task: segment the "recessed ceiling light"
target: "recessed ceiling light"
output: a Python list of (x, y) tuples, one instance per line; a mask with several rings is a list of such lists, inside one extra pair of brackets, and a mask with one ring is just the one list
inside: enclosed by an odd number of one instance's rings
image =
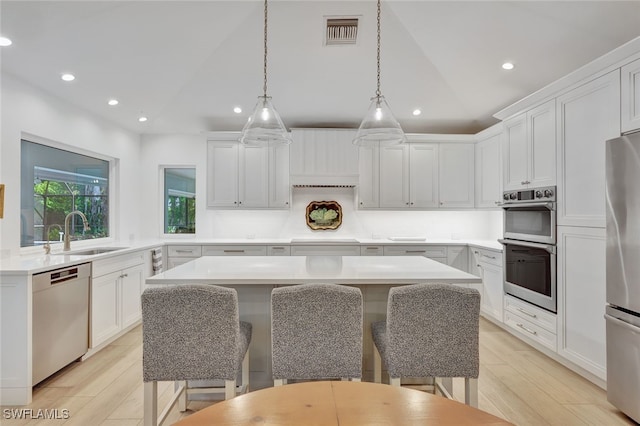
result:
[(120, 104), (118, 103), (120, 102), (116, 99), (111, 99), (108, 101), (108, 105), (113, 106)]
[(4, 37), (0, 36), (0, 46), (2, 46), (3, 47), (12, 45), (12, 40), (6, 37)]
[(238, 114), (242, 113), (242, 108), (237, 106), (233, 108), (234, 113)]
[(510, 62), (506, 62), (502, 64), (502, 68), (506, 70), (512, 70), (514, 68), (514, 64)]
[(75, 76), (74, 75), (69, 73), (66, 73), (61, 76), (61, 80), (69, 82), (75, 80)]
[(421, 110), (419, 109), (414, 109), (412, 113), (415, 116), (417, 116), (421, 114)]
[(147, 121), (147, 117), (143, 116), (142, 116), (138, 118), (138, 121), (141, 122), (145, 122)]

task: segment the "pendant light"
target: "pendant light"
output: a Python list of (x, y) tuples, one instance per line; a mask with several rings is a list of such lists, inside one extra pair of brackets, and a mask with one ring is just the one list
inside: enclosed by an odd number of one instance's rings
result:
[(373, 98), (371, 98), (371, 103), (367, 113), (361, 124), (353, 141), (354, 144), (359, 145), (370, 146), (380, 144), (381, 146), (396, 145), (401, 144), (406, 142), (406, 137), (400, 125), (394, 116), (385, 98), (381, 93), (380, 88), (380, 48), (381, 32), (380, 28), (381, 14), (381, 0), (377, 0), (377, 89)]
[(276, 144), (287, 144), (291, 143), (291, 137), (278, 113), (271, 102), (271, 97), (267, 95), (267, 7), (267, 0), (264, 0), (264, 68), (263, 95), (258, 97), (258, 101), (253, 111), (243, 129), (239, 140), (241, 143), (249, 145), (266, 146)]

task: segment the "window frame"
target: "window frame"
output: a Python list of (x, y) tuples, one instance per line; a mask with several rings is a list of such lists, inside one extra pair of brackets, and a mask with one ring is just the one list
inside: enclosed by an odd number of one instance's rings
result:
[[(82, 155), (108, 162), (109, 174), (109, 186), (108, 193), (109, 201), (108, 216), (109, 236), (107, 237), (73, 241), (73, 246), (79, 248), (86, 246), (93, 246), (97, 244), (106, 244), (116, 240), (115, 235), (118, 235), (118, 221), (115, 216), (117, 212), (116, 207), (119, 203), (119, 196), (116, 188), (119, 183), (119, 159), (80, 147), (56, 141), (29, 133), (25, 132), (21, 132), (20, 137), (20, 145), (22, 140), (45, 146), (70, 152), (76, 154)], [(43, 249), (43, 245), (29, 246), (21, 247), (21, 242), (18, 242), (20, 254), (28, 254), (41, 253)], [(20, 194), (22, 194), (22, 167), (20, 167), (20, 178), (18, 183)], [(33, 195), (33, 189), (30, 194)]]
[[(158, 221), (159, 235), (165, 238), (178, 238), (182, 239), (187, 238), (193, 238), (197, 235), (198, 223), (198, 198), (197, 166), (194, 164), (161, 164), (159, 168), (158, 180), (159, 184), (159, 210), (161, 214)], [(194, 173), (194, 180), (195, 208), (195, 223), (196, 231), (193, 233), (166, 233), (165, 230), (166, 207), (165, 202), (165, 171), (168, 169), (193, 169)]]

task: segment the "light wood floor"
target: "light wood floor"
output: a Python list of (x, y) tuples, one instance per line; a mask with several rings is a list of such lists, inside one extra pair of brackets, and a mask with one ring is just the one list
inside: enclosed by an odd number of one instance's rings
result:
[[(481, 320), (480, 349), (479, 408), (519, 425), (631, 425), (635, 424), (606, 401), (606, 393), (599, 388), (489, 322)], [(24, 425), (43, 426), (49, 424), (72, 426), (142, 426), (143, 401), (141, 327), (133, 330), (94, 356), (81, 363), (74, 363), (36, 387), (32, 404), (24, 408), (41, 409), (69, 409), (70, 418), (66, 420), (5, 420), (5, 409), (0, 414), (0, 422), (3, 426)], [(187, 413), (179, 413), (175, 407), (166, 424), (170, 424), (194, 411), (207, 406), (211, 402), (191, 401)], [(164, 406), (171, 391), (172, 383), (162, 383), (159, 387), (160, 407)], [(464, 397), (455, 390), (454, 395), (459, 401)], [(462, 390), (460, 385), (453, 388)]]

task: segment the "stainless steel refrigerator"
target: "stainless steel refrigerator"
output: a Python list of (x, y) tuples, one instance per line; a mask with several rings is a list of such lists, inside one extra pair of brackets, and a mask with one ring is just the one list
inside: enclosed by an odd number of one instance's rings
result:
[(640, 131), (606, 141), (606, 303), (607, 391), (609, 401), (634, 420), (640, 423)]

